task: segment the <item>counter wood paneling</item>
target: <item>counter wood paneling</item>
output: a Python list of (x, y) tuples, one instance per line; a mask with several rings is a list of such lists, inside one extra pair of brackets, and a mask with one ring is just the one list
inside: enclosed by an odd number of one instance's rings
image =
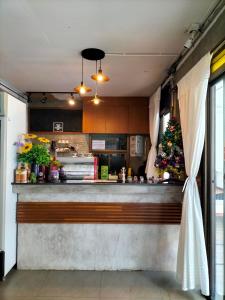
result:
[(99, 203), (87, 202), (83, 203), (69, 202), (53, 202), (49, 203), (47, 202), (19, 202), (17, 205), (17, 223), (52, 223), (56, 224), (61, 223), (90, 223), (133, 224), (179, 224), (181, 217), (181, 203)]

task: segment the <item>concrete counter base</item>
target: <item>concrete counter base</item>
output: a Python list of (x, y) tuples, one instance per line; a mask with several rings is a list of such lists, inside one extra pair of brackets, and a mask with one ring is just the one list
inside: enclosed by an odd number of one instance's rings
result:
[[(179, 230), (179, 224), (172, 225), (166, 224), (36, 224), (18, 223), (18, 254), (17, 265), (19, 269), (35, 269), (84, 270), (148, 270), (175, 271)], [(181, 202), (182, 198), (181, 186), (155, 185), (144, 185), (136, 185), (132, 186), (126, 185), (106, 185), (102, 186), (82, 185), (42, 185), (13, 185), (14, 192), (18, 193), (18, 201), (27, 202), (98, 202), (161, 203), (174, 203)]]

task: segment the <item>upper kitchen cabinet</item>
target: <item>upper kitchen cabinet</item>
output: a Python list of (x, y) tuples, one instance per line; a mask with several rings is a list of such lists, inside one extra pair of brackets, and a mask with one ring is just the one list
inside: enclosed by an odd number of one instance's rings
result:
[(105, 105), (105, 113), (106, 123), (105, 132), (108, 133), (128, 133), (129, 131), (129, 110), (127, 105), (121, 105), (117, 104), (119, 105)]
[(149, 134), (149, 118), (148, 101), (142, 101), (141, 103), (139, 102), (131, 103), (129, 106), (129, 132), (127, 133), (134, 134)]
[[(28, 114), (29, 118), (29, 131), (33, 132), (36, 131), (51, 132), (55, 131), (74, 132), (82, 132), (82, 110), (65, 109), (51, 108), (29, 108)], [(56, 131), (55, 126), (60, 125), (60, 129)]]
[(105, 133), (105, 119), (106, 121), (105, 114), (105, 110), (103, 105), (95, 105), (89, 100), (84, 100), (83, 103), (83, 132), (86, 133)]
[(105, 98), (103, 102), (98, 105), (94, 105), (89, 99), (84, 99), (83, 104), (83, 133), (109, 133), (122, 134), (120, 133), (129, 134), (149, 134), (148, 104), (148, 98)]

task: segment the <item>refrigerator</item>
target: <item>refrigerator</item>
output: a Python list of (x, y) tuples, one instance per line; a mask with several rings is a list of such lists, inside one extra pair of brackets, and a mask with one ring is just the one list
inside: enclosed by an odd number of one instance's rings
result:
[(17, 194), (12, 192), (12, 183), (14, 180), (14, 171), (16, 167), (16, 148), (15, 143), (17, 140), (19, 135), (27, 132), (27, 104), (4, 92), (0, 92), (0, 279), (3, 279), (16, 263), (17, 243), (17, 235), (16, 212)]

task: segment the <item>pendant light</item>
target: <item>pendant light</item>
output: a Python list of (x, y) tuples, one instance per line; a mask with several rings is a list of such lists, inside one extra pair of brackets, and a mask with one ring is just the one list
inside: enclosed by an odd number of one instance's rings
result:
[(75, 97), (74, 99), (73, 93), (71, 93), (67, 100), (69, 105), (71, 105), (72, 106), (76, 104)]
[(42, 93), (43, 96), (41, 100), (40, 100), (42, 104), (45, 104), (47, 101), (47, 97), (45, 92)]
[(99, 98), (97, 94), (95, 94), (94, 98), (90, 101), (94, 103), (92, 104), (98, 105), (99, 105), (99, 104), (102, 100)]
[(95, 95), (93, 99), (90, 101), (94, 104), (97, 105), (101, 104), (99, 103), (103, 101), (99, 98), (97, 89), (98, 85), (98, 83), (96, 80), (96, 84)]
[(96, 73), (91, 76), (92, 79), (100, 83), (106, 82), (110, 80), (108, 76), (104, 74), (101, 68), (101, 59), (100, 62), (100, 67), (98, 71), (97, 70), (97, 59), (96, 61)]
[(82, 80), (80, 85), (74, 88), (74, 91), (82, 95), (83, 95), (91, 91), (92, 89), (86, 86), (83, 82), (83, 55), (82, 57)]

